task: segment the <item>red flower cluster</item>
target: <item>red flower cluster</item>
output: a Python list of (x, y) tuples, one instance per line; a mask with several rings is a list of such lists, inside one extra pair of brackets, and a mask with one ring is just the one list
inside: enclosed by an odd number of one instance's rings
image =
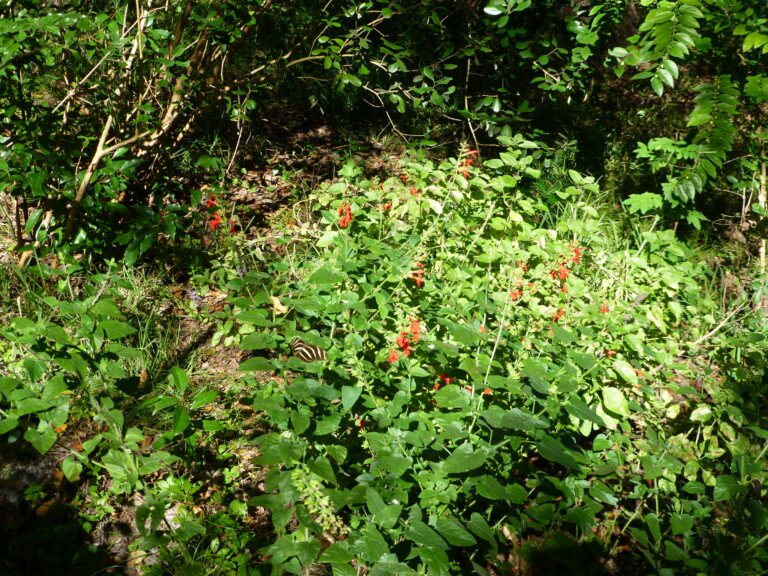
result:
[(412, 196), (417, 197), (421, 192), (418, 188), (414, 187), (410, 187), (408, 190), (408, 191)]
[(399, 352), (395, 347), (390, 351), (387, 359), (389, 363), (395, 363), (399, 358), (400, 351), (404, 356), (407, 357), (411, 354), (413, 350), (412, 346), (419, 342), (421, 335), (421, 327), (419, 319), (413, 318), (411, 322), (409, 330), (405, 331), (401, 331), (395, 341), (395, 344), (400, 348)]
[(433, 387), (434, 390), (438, 390), (442, 387), (441, 386), (450, 384), (453, 379), (449, 377), (444, 373), (442, 373), (439, 378), (439, 380)]
[(604, 303), (603, 302), (600, 308), (600, 312), (604, 314), (608, 313), (610, 310), (608, 306)]
[(412, 278), (416, 284), (418, 288), (422, 287), (425, 281), (424, 279), (425, 271), (424, 269), (425, 265), (421, 262), (416, 262), (416, 269), (412, 271)]
[(477, 150), (468, 149), (466, 152), (466, 157), (461, 160), (459, 164), (461, 173), (465, 179), (468, 179), (469, 174), (468, 167), (472, 165), (475, 159), (478, 154)]
[(342, 202), (338, 210), (339, 217), (338, 224), (341, 228), (345, 228), (349, 226), (353, 220), (353, 217), (351, 211), (351, 205), (347, 202)]
[(583, 248), (571, 245), (571, 249), (573, 253), (571, 257), (563, 260), (559, 265), (557, 269), (550, 270), (549, 275), (555, 280), (559, 280), (561, 292), (567, 293), (567, 289), (565, 283), (570, 273), (570, 268), (572, 264), (577, 264), (581, 262), (582, 252)]
[(565, 316), (565, 310), (561, 309), (558, 309), (557, 311), (553, 313), (553, 320), (554, 322), (558, 322), (561, 318)]
[(220, 214), (216, 213), (213, 217), (209, 222), (209, 225), (212, 230), (216, 230), (222, 223), (222, 219)]

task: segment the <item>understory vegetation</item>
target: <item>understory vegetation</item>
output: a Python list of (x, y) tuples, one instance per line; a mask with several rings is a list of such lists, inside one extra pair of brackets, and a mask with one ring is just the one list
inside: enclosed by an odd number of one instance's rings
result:
[(768, 15), (759, 1), (690, 0), (574, 2), (527, 1), (273, 2), (66, 2), (20, 3), (0, 8), (0, 414), (0, 576), (42, 574), (245, 575), (249, 574), (418, 575), (758, 575), (768, 571), (768, 354), (764, 122), (768, 97)]

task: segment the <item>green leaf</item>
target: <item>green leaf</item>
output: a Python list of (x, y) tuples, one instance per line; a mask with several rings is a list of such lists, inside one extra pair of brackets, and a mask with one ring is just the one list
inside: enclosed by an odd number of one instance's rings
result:
[(72, 342), (69, 336), (66, 332), (62, 327), (55, 324), (49, 324), (45, 332), (47, 337), (51, 339), (57, 343), (65, 346), (72, 345)]
[(497, 546), (495, 535), (493, 531), (485, 519), (481, 515), (474, 511), (471, 515), (468, 527), (472, 533), (495, 547)]
[(602, 389), (603, 405), (605, 409), (616, 414), (626, 417), (630, 417), (629, 404), (622, 391), (614, 387), (605, 387)]
[(67, 457), (62, 463), (62, 471), (67, 480), (71, 482), (75, 482), (79, 480), (82, 472), (83, 467), (81, 463), (71, 457)]
[(462, 473), (481, 467), (484, 463), (487, 457), (483, 452), (475, 452), (472, 444), (467, 442), (456, 448), (443, 462), (442, 469), (445, 474)]
[(632, 366), (626, 361), (621, 359), (620, 359), (618, 359), (613, 362), (612, 366), (615, 371), (626, 381), (633, 385), (638, 385), (638, 378), (637, 374)]
[(661, 81), (658, 76), (653, 76), (650, 81), (651, 86), (655, 93), (660, 97), (663, 95), (664, 89)]
[(539, 454), (546, 459), (560, 464), (570, 469), (579, 470), (579, 465), (571, 451), (567, 449), (560, 441), (546, 434), (542, 434), (542, 437), (537, 446)]
[(478, 543), (473, 535), (461, 525), (459, 521), (453, 518), (447, 518), (441, 517), (436, 520), (436, 529), (440, 534), (451, 546), (466, 547), (474, 546)]
[(26, 440), (42, 455), (46, 454), (51, 447), (56, 443), (57, 435), (49, 423), (42, 421), (39, 422), (37, 430), (29, 428), (25, 431), (24, 438)]
[(706, 405), (700, 405), (692, 411), (689, 417), (690, 421), (695, 422), (705, 422), (709, 420), (713, 417), (713, 413), (711, 408)]
[(177, 366), (173, 366), (170, 370), (169, 378), (176, 387), (180, 392), (184, 392), (188, 384), (188, 376), (184, 370)]
[(611, 506), (615, 506), (618, 504), (619, 500), (610, 488), (602, 482), (595, 480), (589, 488), (589, 495), (597, 501)]
[(187, 410), (180, 406), (177, 406), (174, 411), (173, 418), (172, 430), (174, 435), (178, 435), (184, 432), (190, 424), (191, 422), (189, 414)]
[(673, 513), (670, 517), (670, 525), (674, 535), (687, 535), (692, 529), (694, 520), (693, 517), (687, 514)]
[(270, 359), (262, 357), (253, 357), (242, 362), (239, 367), (239, 370), (243, 372), (252, 371), (261, 371), (270, 372), (274, 371), (274, 364)]
[(129, 324), (125, 322), (114, 320), (103, 320), (98, 324), (105, 332), (107, 338), (114, 340), (119, 339), (132, 334), (137, 331)]
[(359, 398), (363, 390), (363, 388), (359, 386), (343, 386), (341, 392), (342, 407), (347, 411), (351, 409), (355, 404)]
[(715, 501), (731, 500), (741, 492), (745, 491), (745, 488), (739, 485), (737, 479), (729, 475), (721, 475), (716, 478), (713, 496)]
[(243, 337), (239, 347), (243, 350), (257, 350), (270, 349), (275, 348), (276, 338), (273, 332), (254, 332)]
[(213, 402), (218, 396), (218, 392), (214, 390), (206, 390), (200, 392), (195, 396), (190, 405), (190, 409), (195, 410), (207, 405)]
[(423, 522), (418, 520), (410, 520), (407, 525), (404, 536), (415, 543), (423, 546), (445, 550), (449, 547), (443, 539), (438, 533)]

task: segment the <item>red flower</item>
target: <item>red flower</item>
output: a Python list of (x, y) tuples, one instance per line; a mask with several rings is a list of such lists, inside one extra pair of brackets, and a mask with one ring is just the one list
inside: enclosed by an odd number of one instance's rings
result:
[(554, 322), (558, 322), (561, 318), (565, 316), (565, 311), (562, 309), (558, 309), (553, 315), (553, 320)]
[(209, 208), (215, 207), (217, 204), (216, 197), (214, 194), (210, 194), (206, 202), (206, 206)]
[(340, 217), (338, 221), (338, 225), (342, 228), (346, 228), (353, 221), (353, 217), (351, 211), (351, 205), (347, 202), (342, 202), (338, 210)]
[(513, 301), (517, 300), (521, 297), (523, 293), (521, 289), (517, 289), (515, 290), (511, 290), (510, 293), (510, 297)]
[(407, 174), (402, 174), (401, 173), (400, 178), (403, 183), (405, 183), (408, 181), (408, 177)]
[(420, 319), (412, 319), (410, 328), (413, 344), (417, 344), (420, 338), (421, 330), (420, 323)]
[(490, 388), (488, 387), (483, 390), (482, 395), (486, 396), (489, 395), (493, 395), (493, 390)]
[(416, 284), (418, 288), (422, 287), (424, 283), (424, 275), (425, 273), (424, 268), (424, 264), (421, 262), (417, 262), (416, 265), (417, 269), (412, 271), (412, 278)]
[(567, 293), (567, 288), (565, 283), (564, 281), (561, 285), (561, 292), (565, 294)]
[(382, 211), (387, 211), (391, 209), (393, 205), (394, 204), (390, 201), (380, 205), (379, 209)]
[(558, 278), (561, 280), (566, 280), (570, 272), (567, 267), (562, 263), (557, 270), (551, 270), (549, 274), (554, 279)]
[(420, 194), (420, 190), (418, 188), (414, 187), (410, 187), (408, 190), (408, 191), (411, 195), (415, 197), (419, 195)]
[(396, 349), (392, 349), (389, 353), (387, 360), (389, 363), (393, 363), (397, 361), (399, 358), (399, 354), (397, 350)]
[(604, 314), (609, 312), (610, 310), (608, 306), (604, 303), (602, 303), (600, 310), (600, 312)]
[(487, 329), (485, 325), (481, 325), (479, 328), (479, 332), (483, 334), (487, 333)]
[(573, 256), (570, 258), (570, 262), (571, 261), (578, 264), (581, 260), (581, 256), (582, 248), (580, 247), (572, 247), (573, 252)]
[(452, 382), (452, 378), (448, 377), (445, 373), (442, 373), (439, 378), (439, 379), (443, 384), (448, 385)]
[(465, 179), (468, 179), (469, 175), (469, 173), (466, 167), (462, 167), (460, 171), (461, 171), (462, 175)]
[(411, 344), (407, 332), (402, 331), (396, 340), (396, 345), (400, 347), (404, 356), (408, 357), (412, 351)]
[(222, 218), (219, 214), (215, 214), (211, 220), (209, 221), (209, 225), (212, 230), (216, 230), (222, 223)]
[(529, 266), (528, 265), (525, 261), (521, 260), (516, 262), (516, 266), (520, 268), (523, 272), (527, 272), (529, 270)]

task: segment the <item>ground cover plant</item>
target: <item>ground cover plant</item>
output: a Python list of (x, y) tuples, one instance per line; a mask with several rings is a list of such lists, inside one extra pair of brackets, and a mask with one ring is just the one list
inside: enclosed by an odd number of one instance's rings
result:
[[(508, 553), (523, 538), (522, 557), (536, 565), (536, 538), (572, 552), (560, 569), (573, 570), (573, 557), (584, 562), (583, 573), (608, 573), (627, 549), (659, 573), (709, 573), (713, 566), (728, 573), (750, 573), (764, 562), (765, 510), (753, 489), (764, 481), (765, 430), (761, 426), (764, 332), (742, 337), (738, 328), (749, 322), (749, 301), (729, 301), (727, 313), (712, 286), (711, 270), (668, 231), (654, 232), (649, 222), (615, 220), (592, 204), (601, 197), (595, 180), (570, 171), (564, 179), (549, 180), (540, 172), (540, 146), (519, 138), (497, 159), (481, 163), (472, 149), (445, 163), (412, 159), (386, 180), (364, 178), (354, 165), (346, 165), (341, 179), (311, 196), (321, 215), (318, 228), (289, 242), (299, 256), (285, 258), (270, 292), (244, 281), (242, 290), (257, 295), (235, 300), (243, 334), (240, 347), (257, 355), (241, 364), (241, 371), (276, 370), (281, 378), (258, 385), (253, 405), (262, 407), (273, 429), (257, 439), (260, 464), (269, 467), (264, 494), (248, 502), (270, 510), (278, 538), (266, 551), (274, 566), (297, 574), (318, 563), (331, 565), (334, 573), (494, 573), (519, 570), (519, 559)], [(295, 336), (327, 350), (328, 361), (308, 364), (285, 356)], [(633, 226), (636, 242), (621, 244), (622, 226)], [(743, 530), (733, 526), (734, 518), (748, 519)]]
[[(2, 433), (11, 446), (30, 445), (41, 454), (55, 453), (59, 480), (34, 484), (25, 494), (41, 516), (72, 487), (75, 521), (86, 534), (127, 506), (133, 528), (124, 553), (147, 573), (306, 573), (324, 565), (333, 574), (566, 573), (758, 573), (765, 563), (766, 514), (761, 492), (765, 477), (765, 322), (756, 311), (763, 285), (723, 294), (711, 256), (682, 244), (670, 230), (656, 230), (658, 217), (631, 215), (609, 201), (593, 178), (566, 168), (562, 153), (517, 136), (497, 158), (483, 161), (476, 150), (463, 147), (457, 157), (439, 161), (413, 150), (385, 177), (369, 177), (352, 161), (293, 210), (298, 221), (283, 217), (273, 239), (243, 243), (244, 237), (221, 216), (230, 213), (223, 191), (207, 190), (191, 213), (214, 256), (191, 277), (183, 315), (200, 319), (220, 352), (234, 356), (221, 384), (198, 372), (199, 359), (179, 353), (168, 304), (159, 306), (163, 285), (116, 265), (93, 277), (76, 264), (55, 268), (41, 263), (8, 283), (8, 295), (26, 290), (23, 307), (3, 326)], [(326, 352), (323, 361), (304, 363), (290, 347), (295, 337)]]

